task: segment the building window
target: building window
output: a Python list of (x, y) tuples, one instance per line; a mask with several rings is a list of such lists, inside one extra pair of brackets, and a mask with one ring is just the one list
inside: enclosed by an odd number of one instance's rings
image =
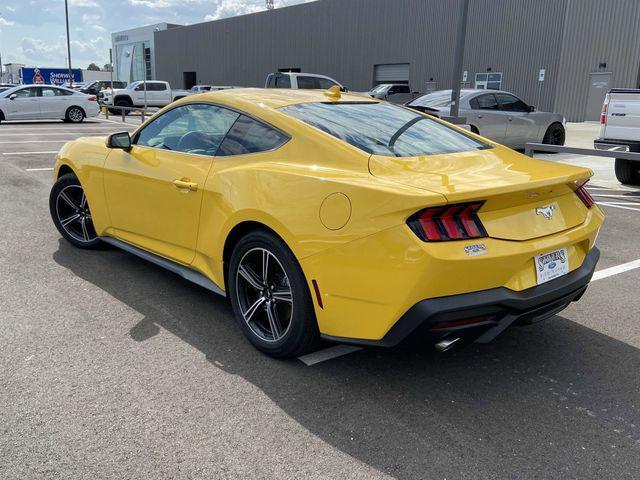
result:
[(475, 76), (475, 89), (481, 89), (502, 90), (502, 73), (477, 73)]
[(144, 53), (144, 58), (146, 75), (146, 79), (153, 79), (152, 71), (151, 66), (151, 48), (147, 47), (145, 42)]

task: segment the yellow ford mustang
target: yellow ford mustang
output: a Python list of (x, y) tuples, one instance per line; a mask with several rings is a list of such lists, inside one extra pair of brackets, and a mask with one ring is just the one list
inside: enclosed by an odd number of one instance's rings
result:
[(583, 295), (600, 255), (594, 245), (604, 217), (583, 186), (592, 173), (587, 169), (534, 160), (464, 130), (400, 106), (337, 91), (236, 89), (187, 97), (165, 108), (131, 134), (118, 133), (106, 138), (82, 138), (64, 145), (57, 157), (50, 206), (53, 221), (63, 237), (76, 246), (87, 249), (106, 242), (143, 257), (219, 294), (228, 295), (242, 331), (257, 348), (274, 356), (296, 356), (312, 347), (320, 337), (358, 344), (392, 346), (421, 331), (444, 349), (464, 337), (486, 343), (512, 324), (530, 323), (552, 316)]

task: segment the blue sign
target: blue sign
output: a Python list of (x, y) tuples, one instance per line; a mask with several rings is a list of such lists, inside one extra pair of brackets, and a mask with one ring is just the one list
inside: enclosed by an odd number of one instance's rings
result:
[[(21, 70), (21, 84), (44, 84), (61, 85), (69, 82), (69, 69), (31, 68), (23, 67)], [(83, 79), (82, 69), (72, 69), (73, 81), (75, 83), (81, 83)]]

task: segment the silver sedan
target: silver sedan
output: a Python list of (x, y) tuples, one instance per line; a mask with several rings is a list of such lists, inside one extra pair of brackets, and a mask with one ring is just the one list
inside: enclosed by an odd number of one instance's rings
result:
[[(557, 145), (564, 145), (565, 139), (565, 119), (561, 114), (538, 111), (532, 106), (527, 104), (510, 92), (478, 89), (463, 89), (461, 93), (459, 115), (465, 117), (472, 131), (501, 144), (517, 149), (523, 149), (527, 142), (543, 143)], [(424, 95), (409, 102), (405, 106), (439, 117), (449, 116), (451, 100), (451, 90), (441, 90)]]

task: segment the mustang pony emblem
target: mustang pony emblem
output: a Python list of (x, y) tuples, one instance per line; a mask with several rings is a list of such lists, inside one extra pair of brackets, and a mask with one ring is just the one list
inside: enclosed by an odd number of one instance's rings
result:
[(540, 207), (536, 208), (536, 215), (541, 215), (548, 220), (551, 220), (553, 216), (555, 208), (556, 208), (555, 205), (550, 205), (548, 206)]

